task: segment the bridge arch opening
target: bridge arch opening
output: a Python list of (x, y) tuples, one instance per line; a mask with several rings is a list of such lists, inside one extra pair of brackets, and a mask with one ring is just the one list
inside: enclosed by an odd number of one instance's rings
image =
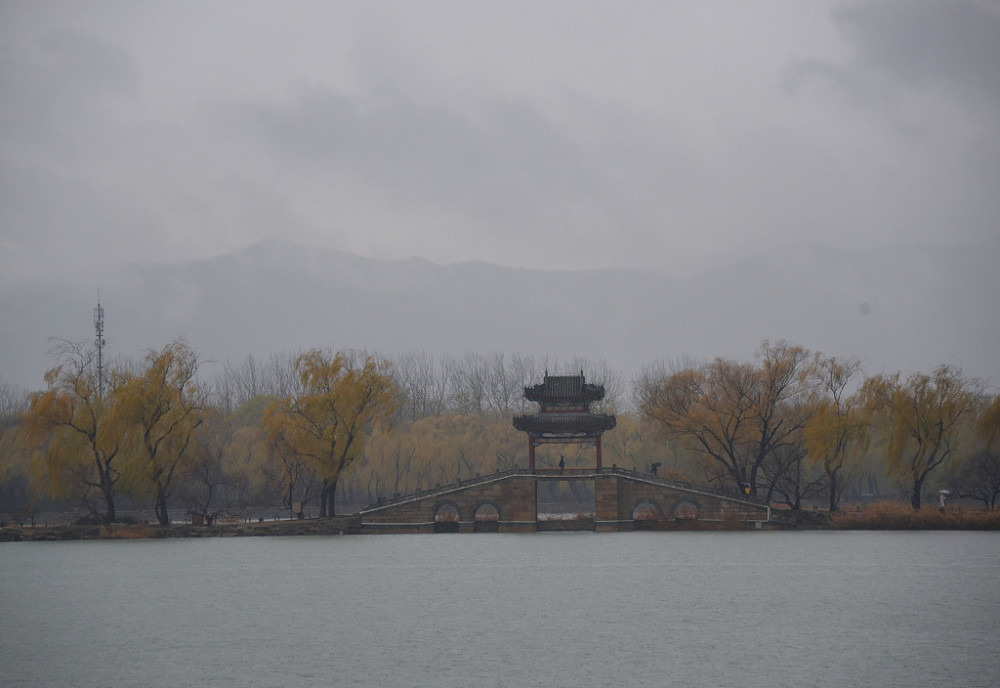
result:
[(491, 502), (483, 502), (476, 507), (473, 514), (473, 520), (474, 532), (498, 532), (499, 528), (500, 514), (499, 510), (495, 504)]
[(654, 528), (656, 523), (662, 519), (663, 515), (662, 509), (658, 503), (648, 498), (644, 498), (637, 501), (632, 511), (633, 528), (640, 530)]
[(642, 499), (636, 503), (632, 513), (633, 520), (656, 520), (662, 517), (662, 508), (655, 501), (648, 499)]
[(580, 519), (593, 516), (595, 512), (595, 491), (593, 481), (584, 479), (559, 479), (552, 476), (537, 482), (535, 510), (538, 519), (560, 521)]
[(460, 515), (457, 506), (453, 503), (447, 501), (436, 506), (434, 512), (434, 532), (459, 532)]
[(673, 511), (673, 518), (676, 520), (697, 520), (700, 516), (700, 508), (697, 503), (689, 500), (683, 500), (677, 504)]

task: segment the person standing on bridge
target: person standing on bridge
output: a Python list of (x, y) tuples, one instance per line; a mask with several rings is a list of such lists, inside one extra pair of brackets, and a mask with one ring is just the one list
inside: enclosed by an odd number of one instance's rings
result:
[(558, 465), (561, 473), (563, 471), (565, 466), (564, 458), (561, 454), (559, 463)]

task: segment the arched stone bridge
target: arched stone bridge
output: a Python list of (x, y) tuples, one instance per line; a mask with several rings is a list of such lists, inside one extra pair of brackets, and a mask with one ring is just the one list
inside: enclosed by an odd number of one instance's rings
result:
[(582, 471), (546, 472), (515, 469), (397, 498), (368, 508), (360, 512), (362, 532), (472, 532), (476, 531), (533, 532), (544, 528), (545, 522), (539, 522), (537, 510), (537, 484), (546, 480), (586, 480), (594, 483), (594, 519), (577, 524), (578, 528), (600, 531), (620, 531), (646, 527), (668, 527), (697, 521), (738, 525), (770, 521), (770, 508), (761, 503), (670, 482), (649, 474), (642, 474), (613, 467)]

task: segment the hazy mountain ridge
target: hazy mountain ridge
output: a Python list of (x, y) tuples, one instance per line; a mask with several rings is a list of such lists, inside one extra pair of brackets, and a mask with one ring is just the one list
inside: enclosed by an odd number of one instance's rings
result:
[[(109, 354), (137, 355), (184, 335), (210, 368), (213, 362), (323, 346), (366, 349), (393, 353), (422, 350), (436, 355), (499, 351), (567, 360), (576, 355), (603, 360), (630, 373), (659, 358), (751, 358), (762, 339), (785, 339), (828, 354), (861, 356), (870, 371), (928, 370), (943, 362), (961, 364), (968, 373), (1000, 380), (1000, 283), (993, 251), (975, 247), (912, 248), (854, 253), (807, 245), (756, 255), (679, 280), (653, 271), (618, 269), (556, 272), (508, 268), (486, 263), (435, 264), (424, 259), (378, 260), (270, 240), (230, 254), (175, 264), (129, 264), (116, 274), (100, 276)], [(92, 311), (97, 291), (37, 282), (0, 293), (2, 309), (0, 381), (30, 388), (41, 388), (51, 336), (77, 341), (93, 339)]]

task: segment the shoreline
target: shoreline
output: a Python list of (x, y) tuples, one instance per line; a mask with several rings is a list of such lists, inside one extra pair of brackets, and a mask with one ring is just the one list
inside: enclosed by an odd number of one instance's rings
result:
[(0, 542), (102, 540), (131, 539), (168, 539), (191, 538), (320, 535), (356, 534), (361, 532), (360, 516), (350, 515), (329, 518), (211, 525), (174, 524), (169, 526), (138, 524), (84, 525), (6, 526), (0, 529)]
[[(672, 532), (769, 531), (868, 530), (903, 531), (960, 530), (1000, 530), (1000, 511), (989, 512), (958, 509), (943, 512), (933, 509), (917, 512), (904, 508), (882, 508), (839, 511), (832, 515), (825, 512), (805, 511), (799, 512), (775, 511), (773, 520), (762, 524), (762, 528), (694, 521), (652, 521), (635, 527), (636, 531)], [(7, 526), (0, 528), (0, 542), (29, 542), (132, 539), (151, 539), (331, 535), (360, 534), (365, 531), (359, 514), (298, 520), (225, 523), (211, 525), (175, 524), (166, 527), (146, 524)], [(582, 531), (577, 520), (567, 519), (564, 528), (560, 528), (561, 520), (547, 520), (539, 532), (561, 532)]]

